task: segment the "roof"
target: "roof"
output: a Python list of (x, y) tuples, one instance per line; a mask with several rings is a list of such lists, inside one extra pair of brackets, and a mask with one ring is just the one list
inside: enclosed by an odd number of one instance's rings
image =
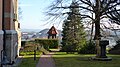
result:
[(53, 26), (52, 26), (47, 33), (50, 34), (57, 34), (58, 33), (55, 27)]

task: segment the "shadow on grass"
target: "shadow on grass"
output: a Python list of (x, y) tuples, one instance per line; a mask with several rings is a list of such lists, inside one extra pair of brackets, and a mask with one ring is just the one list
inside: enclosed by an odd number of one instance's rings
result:
[(34, 54), (33, 56), (26, 55), (28, 56), (23, 57), (21, 63), (17, 66), (20, 67), (35, 67), (38, 62), (40, 57), (38, 57), (34, 58)]
[(68, 55), (66, 54), (45, 54), (48, 55)]
[[(73, 54), (54, 54), (55, 55), (52, 57), (57, 58), (61, 59), (59, 58), (63, 59), (61, 58), (66, 59), (74, 59), (82, 61), (95, 61), (95, 62), (99, 60), (92, 60), (92, 57), (96, 57), (93, 55), (89, 56), (85, 55), (81, 55), (75, 54), (71, 55)], [(113, 56), (109, 55), (111, 56), (107, 56), (112, 58), (112, 60), (109, 61), (115, 61), (119, 60), (120, 62), (120, 55), (118, 56)], [(57, 55), (58, 55), (58, 56), (57, 57)], [(75, 56), (76, 55), (78, 56)], [(103, 60), (103, 62), (104, 62), (104, 61)], [(107, 61), (106, 60), (106, 62), (107, 62)]]
[(66, 56), (60, 57), (57, 56), (57, 57), (54, 56), (55, 59), (61, 59), (72, 60), (73, 59), (79, 61), (91, 61), (91, 59), (89, 59), (93, 56), (89, 57), (85, 57), (84, 55), (82, 56), (74, 56), (76, 55), (75, 53), (73, 57), (72, 55), (67, 56), (67, 53)]
[(62, 55), (61, 56), (61, 52), (60, 54), (58, 53), (54, 55), (53, 56), (53, 57), (55, 61), (57, 67), (119, 67), (120, 65), (119, 66), (120, 62), (120, 55), (108, 55), (108, 57), (112, 57), (112, 61), (98, 61), (92, 60), (89, 58), (96, 56), (92, 54), (88, 55), (90, 54), (86, 55), (86, 54), (79, 55), (81, 54), (68, 54), (64, 55), (66, 54)]

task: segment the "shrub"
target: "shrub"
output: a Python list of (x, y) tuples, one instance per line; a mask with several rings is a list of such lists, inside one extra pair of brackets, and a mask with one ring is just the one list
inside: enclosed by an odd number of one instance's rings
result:
[(95, 44), (92, 42), (87, 42), (85, 46), (84, 44), (78, 52), (80, 54), (95, 54), (96, 52), (95, 48)]
[(24, 47), (26, 43), (26, 41), (21, 41), (21, 46)]
[(61, 51), (67, 52), (68, 53), (72, 53), (76, 52), (76, 51), (75, 47), (76, 49), (76, 45), (65, 45), (64, 48), (63, 46)]
[(120, 54), (120, 40), (118, 40), (117, 42), (116, 40), (116, 45), (108, 51), (110, 52), (108, 53), (113, 54)]

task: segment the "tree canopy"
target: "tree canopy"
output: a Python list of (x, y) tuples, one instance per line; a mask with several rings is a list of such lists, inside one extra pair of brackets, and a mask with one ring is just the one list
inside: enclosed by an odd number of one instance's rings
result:
[[(119, 9), (120, 3), (120, 1), (118, 0), (73, 0), (79, 4), (79, 6), (69, 6), (70, 2), (72, 2), (72, 0), (54, 0), (54, 3), (50, 6), (49, 10), (51, 10), (47, 13), (50, 15), (62, 17), (60, 16), (65, 17), (67, 16), (65, 15), (71, 13), (66, 9), (73, 8), (80, 8), (80, 10), (81, 14), (77, 14), (77, 15), (81, 15), (82, 16), (80, 17), (85, 19), (86, 18), (90, 20), (92, 20), (93, 24), (95, 24), (95, 35), (94, 39), (100, 39), (101, 36), (100, 31), (100, 23), (103, 18), (109, 18), (110, 20), (114, 20), (113, 24), (114, 23), (120, 24), (119, 19), (119, 15), (120, 7)], [(93, 13), (93, 17), (92, 15)]]

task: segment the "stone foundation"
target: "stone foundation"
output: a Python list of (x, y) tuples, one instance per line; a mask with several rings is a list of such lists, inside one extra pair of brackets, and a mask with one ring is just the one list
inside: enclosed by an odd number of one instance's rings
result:
[(3, 32), (4, 31), (0, 30), (0, 64), (1, 62), (1, 50), (3, 50)]
[(91, 60), (102, 61), (111, 61), (113, 59), (111, 57), (101, 58), (94, 57), (90, 58)]
[(15, 60), (17, 55), (17, 51), (18, 43), (18, 39), (17, 32), (14, 30), (6, 30), (6, 44), (5, 48), (7, 57), (7, 59), (11, 64), (14, 63)]

